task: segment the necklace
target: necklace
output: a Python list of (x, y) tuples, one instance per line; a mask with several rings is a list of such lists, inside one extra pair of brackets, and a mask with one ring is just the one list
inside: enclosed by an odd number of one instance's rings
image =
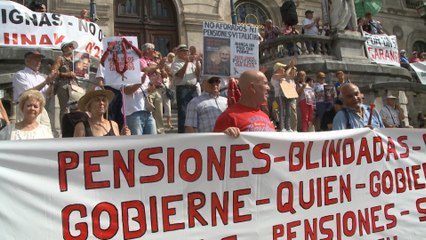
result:
[(118, 61), (117, 50), (113, 51), (117, 43), (117, 42), (113, 41), (108, 44), (108, 47), (104, 54), (103, 54), (100, 62), (101, 62), (102, 66), (104, 66), (104, 63), (111, 52), (112, 52), (113, 56), (112, 57), (112, 61), (114, 64), (116, 72), (122, 75), (128, 70), (128, 64), (127, 49), (130, 48), (137, 54), (140, 59), (142, 56), (142, 54), (140, 50), (129, 42), (126, 38), (122, 37), (120, 43), (124, 58), (124, 65), (122, 69), (120, 69), (120, 65)]

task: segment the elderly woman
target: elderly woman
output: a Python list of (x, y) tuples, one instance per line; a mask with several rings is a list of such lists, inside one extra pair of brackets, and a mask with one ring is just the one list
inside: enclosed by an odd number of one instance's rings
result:
[[(113, 98), (114, 94), (111, 90), (97, 90), (86, 93), (78, 102), (78, 108), (82, 111), (88, 112), (90, 116), (89, 119), (78, 123), (75, 127), (74, 133), (74, 137), (109, 136), (119, 136), (119, 129), (118, 124), (114, 121), (106, 119), (107, 113), (108, 105)], [(130, 132), (127, 127), (124, 127), (122, 131), (122, 135), (130, 135)]]
[(23, 117), (22, 121), (12, 124), (7, 125), (0, 133), (0, 140), (28, 140), (32, 139), (53, 138), (52, 132), (48, 126), (42, 125), (37, 122), (37, 117), (40, 115), (45, 104), (45, 100), (42, 94), (37, 90), (27, 90), (20, 96), (19, 101), (19, 108), (22, 112)]
[(69, 111), (68, 105), (69, 97), (69, 92), (75, 89), (81, 90), (77, 83), (76, 79), (76, 75), (73, 70), (73, 52), (78, 46), (77, 42), (72, 41), (70, 42), (64, 42), (61, 46), (62, 54), (57, 57), (52, 67), (52, 71), (60, 72), (59, 73), (58, 77), (55, 81), (55, 93), (58, 97), (60, 108), (60, 114), (59, 119), (62, 119), (63, 115)]

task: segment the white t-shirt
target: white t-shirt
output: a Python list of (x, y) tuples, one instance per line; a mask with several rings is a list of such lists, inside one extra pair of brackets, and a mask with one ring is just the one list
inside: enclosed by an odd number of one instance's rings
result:
[(29, 131), (25, 131), (17, 130), (15, 126), (15, 124), (8, 124), (4, 129), (0, 131), (0, 140), (23, 140), (42, 139), (53, 138), (53, 136), (50, 128), (44, 125), (40, 124), (39, 125), (39, 126), (34, 129)]
[(318, 35), (319, 33), (317, 26), (315, 24), (309, 29), (305, 28), (305, 26), (309, 25), (313, 23), (314, 23), (314, 19), (312, 19), (304, 18), (303, 22), (304, 34), (307, 35)]

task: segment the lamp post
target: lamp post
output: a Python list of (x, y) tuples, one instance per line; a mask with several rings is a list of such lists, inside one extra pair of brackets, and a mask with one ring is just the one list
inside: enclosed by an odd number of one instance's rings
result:
[(94, 0), (90, 0), (90, 20), (93, 22), (97, 22), (98, 18), (97, 19), (96, 8), (96, 1)]
[(426, 24), (426, 3), (422, 2), (419, 6), (416, 7), (416, 9), (418, 13), (418, 14), (424, 21), (425, 26)]
[(237, 24), (237, 19), (235, 11), (234, 0), (230, 0), (231, 14), (232, 24)]

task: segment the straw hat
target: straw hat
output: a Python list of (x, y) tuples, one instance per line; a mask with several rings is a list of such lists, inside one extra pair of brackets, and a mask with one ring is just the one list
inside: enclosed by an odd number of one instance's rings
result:
[(88, 92), (83, 96), (82, 96), (78, 102), (78, 108), (82, 111), (87, 111), (87, 105), (90, 101), (91, 99), (99, 96), (103, 96), (107, 98), (109, 103), (111, 102), (114, 96), (114, 94), (112, 91), (108, 90), (97, 90)]

